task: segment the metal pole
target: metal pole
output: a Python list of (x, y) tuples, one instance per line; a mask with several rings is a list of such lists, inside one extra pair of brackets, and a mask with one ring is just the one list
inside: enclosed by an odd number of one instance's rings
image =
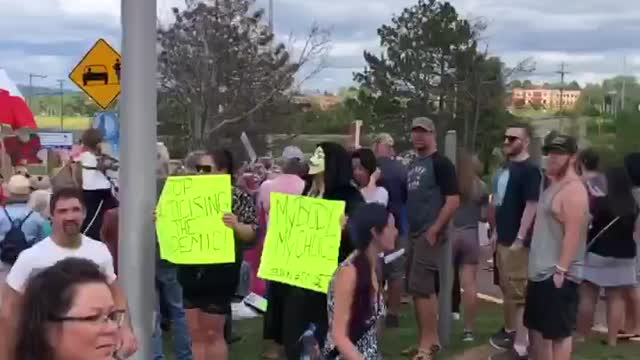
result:
[(47, 78), (47, 75), (43, 75), (31, 73), (29, 73), (29, 94), (27, 99), (27, 103), (30, 109), (33, 111), (32, 107), (31, 109), (32, 104), (33, 90), (33, 78), (40, 78), (42, 79)]
[(154, 290), (155, 260), (154, 226), (152, 216), (155, 205), (156, 187), (155, 177), (157, 104), (156, 81), (157, 60), (156, 55), (156, 21), (157, 17), (156, 0), (121, 0), (122, 20), (122, 70), (120, 108), (120, 123), (122, 127), (122, 157), (119, 177), (120, 181), (120, 205), (119, 214), (120, 220), (119, 237), (120, 241), (119, 268), (124, 289), (127, 296), (134, 330), (140, 343), (139, 352), (131, 359), (138, 360), (147, 360), (152, 357), (151, 340), (153, 323), (155, 288)]
[(60, 131), (64, 130), (63, 124), (64, 104), (64, 80), (57, 80), (59, 84), (60, 88)]
[(274, 0), (269, 0), (269, 16), (268, 14), (269, 29), (271, 33), (274, 33)]
[(29, 74), (29, 87), (28, 104), (29, 108), (33, 111), (32, 107), (32, 103), (33, 85), (33, 75), (31, 74)]
[[(453, 238), (451, 232), (451, 227), (449, 226), (446, 231), (449, 233), (446, 241), (443, 245), (443, 254), (439, 268), (439, 277), (440, 285), (438, 298), (439, 300), (439, 306), (438, 329), (440, 341), (443, 347), (449, 346), (451, 338), (452, 324), (452, 297), (453, 279), (454, 273), (452, 243)], [(455, 165), (457, 153), (457, 136), (456, 131), (451, 130), (447, 132), (445, 139), (445, 154)]]

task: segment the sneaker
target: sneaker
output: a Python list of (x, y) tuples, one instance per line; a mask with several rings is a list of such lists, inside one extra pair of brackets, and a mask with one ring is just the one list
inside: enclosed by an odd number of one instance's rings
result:
[(452, 317), (454, 321), (458, 321), (462, 318), (461, 317), (460, 313), (456, 312), (454, 312), (453, 314), (452, 312)]
[(528, 355), (524, 355), (522, 356), (517, 353), (514, 349), (509, 349), (509, 350), (493, 355), (489, 357), (489, 360), (528, 360)]
[(388, 329), (395, 329), (400, 327), (399, 319), (398, 315), (391, 314), (387, 314), (385, 318), (385, 327)]
[(491, 345), (495, 348), (499, 350), (508, 350), (512, 348), (514, 344), (515, 332), (507, 333), (503, 327), (500, 331), (492, 336), (489, 341)]
[(465, 342), (474, 342), (475, 340), (475, 338), (473, 332), (468, 330), (465, 330), (463, 333), (462, 341)]

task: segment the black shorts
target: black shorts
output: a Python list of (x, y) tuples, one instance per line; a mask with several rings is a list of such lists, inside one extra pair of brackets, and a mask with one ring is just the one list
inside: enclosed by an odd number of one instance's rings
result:
[(228, 296), (213, 296), (209, 297), (205, 297), (189, 298), (185, 297), (183, 300), (185, 309), (198, 309), (205, 313), (219, 315), (230, 315), (232, 311), (231, 307), (232, 297)]
[(527, 328), (541, 333), (544, 339), (549, 340), (561, 340), (570, 337), (576, 328), (576, 324), (578, 308), (578, 284), (569, 280), (565, 280), (562, 288), (556, 288), (552, 276), (548, 279), (540, 282), (529, 281), (527, 287), (526, 301), (524, 317), (524, 323)]
[(237, 289), (239, 280), (239, 265), (235, 264), (221, 264), (219, 265), (180, 265), (178, 268), (178, 279), (183, 289), (183, 296), (185, 309), (199, 309), (206, 313), (213, 314), (226, 315), (231, 314), (231, 303)]

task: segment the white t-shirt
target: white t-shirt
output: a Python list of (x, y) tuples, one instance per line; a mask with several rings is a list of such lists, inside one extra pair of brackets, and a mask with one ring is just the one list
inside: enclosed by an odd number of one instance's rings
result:
[(387, 206), (389, 197), (387, 190), (383, 187), (378, 186), (378, 187), (372, 189), (366, 188), (361, 189), (361, 193), (364, 199), (368, 203), (377, 203), (382, 205)]
[(13, 289), (19, 293), (23, 293), (30, 277), (62, 260), (70, 257), (87, 259), (95, 262), (106, 276), (109, 283), (115, 282), (116, 278), (112, 257), (106, 245), (103, 243), (82, 235), (82, 241), (80, 246), (75, 249), (70, 249), (61, 247), (48, 237), (22, 252), (15, 263), (12, 267), (6, 279), (7, 284)]
[(82, 166), (82, 184), (84, 190), (96, 190), (111, 189), (111, 183), (105, 175), (104, 173), (96, 169), (86, 169), (85, 167), (93, 168), (97, 167), (97, 157), (92, 153), (88, 151), (84, 151), (80, 156), (80, 162)]

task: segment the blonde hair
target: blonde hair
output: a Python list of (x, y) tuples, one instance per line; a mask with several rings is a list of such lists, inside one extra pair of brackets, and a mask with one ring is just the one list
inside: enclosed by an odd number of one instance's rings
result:
[(32, 192), (29, 198), (28, 202), (28, 206), (33, 210), (41, 215), (46, 218), (50, 218), (50, 205), (51, 193), (46, 190), (37, 190)]

